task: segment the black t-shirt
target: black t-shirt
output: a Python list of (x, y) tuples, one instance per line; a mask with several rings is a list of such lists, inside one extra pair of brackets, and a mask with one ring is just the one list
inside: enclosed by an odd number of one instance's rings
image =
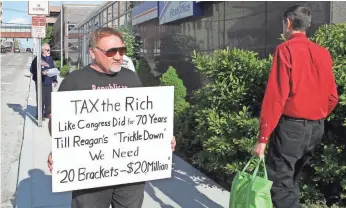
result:
[(88, 65), (79, 70), (74, 71), (71, 73), (62, 81), (58, 91), (67, 91), (88, 90), (111, 89), (120, 88), (143, 87), (137, 75), (132, 71), (123, 67), (118, 73), (111, 74), (107, 74), (99, 72), (92, 68)]

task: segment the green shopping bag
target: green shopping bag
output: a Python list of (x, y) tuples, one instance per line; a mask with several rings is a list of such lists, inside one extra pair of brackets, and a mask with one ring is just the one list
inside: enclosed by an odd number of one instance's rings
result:
[[(260, 158), (253, 156), (246, 165), (244, 169), (238, 172), (233, 180), (230, 198), (229, 208), (272, 208), (272, 204), (270, 190), (272, 186), (272, 181), (268, 181), (267, 173), (264, 160), (264, 157)], [(253, 161), (257, 162), (256, 163), (256, 167), (252, 175), (245, 172), (246, 170)], [(260, 167), (263, 171), (265, 177), (260, 177), (258, 173), (259, 173)]]

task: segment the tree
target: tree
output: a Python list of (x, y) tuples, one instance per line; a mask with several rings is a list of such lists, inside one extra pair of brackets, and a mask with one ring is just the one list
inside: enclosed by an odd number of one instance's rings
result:
[(42, 41), (42, 43), (50, 43), (52, 41), (53, 37), (53, 26), (50, 26), (46, 27), (46, 39), (45, 37)]
[(19, 48), (20, 42), (19, 40), (14, 40), (14, 44), (13, 42), (14, 46), (14, 48)]

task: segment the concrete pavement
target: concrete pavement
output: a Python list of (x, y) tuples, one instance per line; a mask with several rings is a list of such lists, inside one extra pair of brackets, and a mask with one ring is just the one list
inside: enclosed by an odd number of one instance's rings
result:
[(1, 69), (1, 148), (1, 207), (12, 207), (12, 202), (16, 189), (20, 151), (23, 138), (23, 132), (25, 117), (25, 109), (27, 108), (26, 104), (28, 96), (30, 79), (28, 76), (30, 74), (29, 69), (32, 59), (32, 53), (8, 53), (4, 54), (0, 53)]
[[(32, 115), (35, 115), (35, 92), (34, 84), (31, 82), (27, 110), (25, 114), (26, 116), (23, 145), (21, 155), (17, 190), (16, 203), (16, 208), (49, 208), (69, 208), (71, 201), (71, 192), (59, 193), (51, 193), (51, 175), (47, 167), (47, 157), (51, 149), (51, 142), (47, 126), (48, 121), (44, 121), (41, 128), (37, 127), (37, 123)], [(173, 157), (174, 168), (172, 178), (168, 179), (152, 181), (147, 183), (145, 191), (145, 196), (143, 208), (200, 208), (217, 208), (228, 207), (229, 196), (229, 192), (224, 190), (210, 179), (177, 156)]]

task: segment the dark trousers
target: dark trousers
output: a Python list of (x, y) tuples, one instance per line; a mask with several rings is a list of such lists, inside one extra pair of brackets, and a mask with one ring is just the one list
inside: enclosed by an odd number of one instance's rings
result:
[(313, 156), (316, 145), (321, 141), (324, 130), (324, 120), (312, 121), (299, 119), (295, 119), (283, 116), (280, 120), (272, 135), (269, 146), (268, 161), (268, 174), (269, 180), (273, 181), (272, 191), (272, 199), (273, 203), (276, 208), (296, 208), (300, 207), (299, 202), (299, 187), (297, 183), (301, 172), (303, 168), (310, 160)]
[[(44, 117), (48, 117), (51, 113), (51, 99), (52, 89), (52, 85), (42, 85), (42, 116)], [(37, 86), (38, 88), (37, 82), (35, 82), (36, 96), (36, 107), (37, 105), (36, 112), (37, 117), (38, 115), (38, 91)]]
[(106, 187), (90, 189), (81, 190), (77, 190), (72, 192), (72, 208), (109, 208), (110, 205), (112, 205), (112, 208), (141, 208), (143, 203), (144, 197), (144, 189), (145, 183), (141, 181), (140, 183), (136, 183), (121, 185)]

